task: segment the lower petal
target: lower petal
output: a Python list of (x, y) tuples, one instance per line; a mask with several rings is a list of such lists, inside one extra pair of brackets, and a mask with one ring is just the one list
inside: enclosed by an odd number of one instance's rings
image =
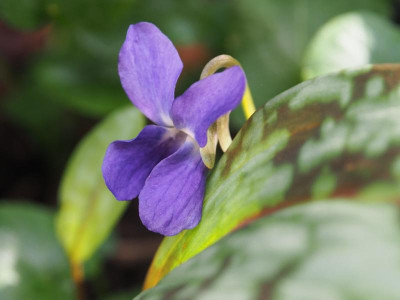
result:
[(198, 145), (194, 142), (187, 140), (175, 153), (160, 162), (153, 170), (147, 179), (143, 188), (139, 196), (139, 209), (140, 217), (144, 225), (150, 230), (165, 235), (175, 235), (185, 229), (190, 229), (196, 226), (201, 218), (202, 206), (204, 195), (206, 178), (208, 170), (202, 161), (200, 154)]
[(173, 153), (180, 147), (186, 138), (186, 134), (176, 130), (153, 125), (149, 125), (144, 128), (135, 139), (124, 141), (116, 141), (110, 144), (106, 152), (102, 167), (103, 176), (106, 184), (109, 189), (118, 200), (130, 200), (137, 197), (142, 189), (146, 179), (152, 170), (159, 162)]

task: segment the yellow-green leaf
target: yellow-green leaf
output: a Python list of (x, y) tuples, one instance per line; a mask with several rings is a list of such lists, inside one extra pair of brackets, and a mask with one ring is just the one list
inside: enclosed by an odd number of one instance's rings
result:
[(144, 126), (144, 118), (136, 108), (129, 107), (117, 111), (109, 116), (89, 133), (78, 146), (70, 159), (61, 183), (60, 194), (61, 205), (56, 221), (57, 233), (71, 261), (79, 264), (88, 259), (107, 237), (118, 219), (124, 211), (128, 202), (118, 202), (105, 185), (102, 175), (101, 166), (107, 146), (114, 140), (124, 140), (134, 138)]

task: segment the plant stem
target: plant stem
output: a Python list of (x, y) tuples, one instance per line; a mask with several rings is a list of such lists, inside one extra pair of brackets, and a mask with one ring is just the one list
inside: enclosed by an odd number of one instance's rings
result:
[(85, 290), (84, 285), (84, 274), (82, 266), (80, 263), (70, 261), (72, 277), (75, 285), (76, 295), (76, 299), (79, 300), (85, 300), (86, 298)]

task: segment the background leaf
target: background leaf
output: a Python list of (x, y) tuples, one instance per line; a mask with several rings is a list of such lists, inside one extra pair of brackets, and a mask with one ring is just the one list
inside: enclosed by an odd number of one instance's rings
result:
[(15, 300), (25, 299), (58, 300), (73, 299), (74, 290), (70, 274), (68, 260), (56, 237), (54, 230), (54, 214), (47, 209), (32, 204), (14, 203), (8, 202), (0, 204), (0, 299)]
[(60, 192), (61, 207), (57, 217), (57, 233), (71, 260), (76, 263), (80, 263), (88, 259), (107, 237), (129, 202), (118, 202), (105, 185), (101, 171), (101, 167), (106, 148), (112, 141), (120, 139), (124, 140), (134, 138), (144, 126), (144, 117), (134, 108), (128, 107), (112, 114), (96, 127), (78, 146), (69, 162), (62, 180)]
[[(301, 63), (307, 46), (319, 28), (334, 16), (354, 10), (367, 10), (378, 13), (384, 16), (389, 16), (391, 1), (387, 0), (380, 1), (372, 0), (337, 0), (333, 2), (329, 0), (289, 0), (285, 1), (265, 0), (234, 0), (236, 16), (232, 25), (232, 33), (227, 42), (227, 52), (232, 55), (240, 61), (246, 72), (257, 108), (264, 104), (265, 99), (269, 99), (300, 82), (301, 82)], [(237, 110), (233, 118), (236, 124), (242, 124), (244, 119)]]
[(183, 232), (176, 236), (165, 238), (155, 257), (146, 281), (146, 287), (154, 286), (169, 271), (200, 252), (233, 230), (260, 217), (285, 207), (307, 201), (342, 196), (355, 199), (381, 200), (384, 194), (386, 199), (398, 200), (400, 193), (399, 177), (400, 143), (400, 65), (378, 65), (353, 71), (344, 72), (308, 81), (289, 90), (268, 102), (250, 118), (235, 138), (231, 146), (219, 161), (208, 180), (201, 222), (196, 228)]
[(398, 263), (400, 259), (400, 229), (398, 205), (364, 204), (342, 201), (351, 199), (325, 199), (325, 202), (312, 203), (285, 210), (267, 218), (263, 218), (238, 231), (233, 233), (171, 272), (154, 288), (144, 292), (134, 299), (208, 299), (246, 299), (313, 300), (342, 299), (387, 300), (400, 298), (400, 267)]
[(302, 75), (304, 79), (308, 79), (343, 69), (357, 67), (371, 63), (388, 63), (400, 61), (400, 29), (388, 20), (378, 15), (368, 12), (353, 12), (336, 17), (319, 29), (306, 51)]

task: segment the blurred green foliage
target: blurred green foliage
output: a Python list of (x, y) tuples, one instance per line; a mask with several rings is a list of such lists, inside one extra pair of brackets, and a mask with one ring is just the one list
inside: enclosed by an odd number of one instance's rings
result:
[[(231, 1), (191, 0), (187, 1), (171, 0), (161, 1), (157, 0), (139, 1), (120, 0), (112, 1), (53, 1), (49, 0), (35, 1), (26, 0), (17, 6), (13, 0), (3, 0), (0, 5), (0, 16), (10, 24), (19, 28), (34, 30), (48, 23), (52, 25), (46, 50), (24, 74), (24, 80), (18, 80), (17, 94), (11, 93), (7, 108), (17, 120), (25, 119), (21, 123), (35, 133), (35, 137), (42, 136), (45, 126), (31, 126), (29, 115), (20, 108), (40, 101), (44, 103), (42, 122), (47, 125), (55, 123), (47, 115), (63, 114), (63, 110), (77, 112), (97, 119), (129, 101), (120, 86), (117, 70), (118, 51), (123, 41), (129, 24), (144, 21), (154, 22), (180, 49), (192, 45), (188, 57), (184, 56), (185, 69), (178, 86), (178, 94), (198, 77), (202, 66), (207, 60), (221, 53), (231, 54), (239, 59), (245, 69), (257, 106), (300, 81), (301, 60), (306, 46), (319, 27), (336, 15), (355, 9), (363, 9), (389, 16), (390, 1), (360, 0), (354, 1), (338, 0), (333, 3), (327, 0), (293, 0), (285, 2), (270, 0)], [(244, 120), (241, 112), (237, 111), (233, 116), (235, 129), (240, 128)], [(52, 135), (53, 141), (61, 133), (61, 128)], [(201, 61), (196, 63), (196, 57), (200, 52)], [(33, 111), (32, 119), (38, 119)]]
[(61, 247), (55, 235), (54, 226), (54, 214), (49, 209), (22, 202), (15, 204), (15, 200), (0, 204), (0, 299), (14, 300), (33, 299), (52, 300), (56, 299), (63, 300), (71, 299), (74, 294), (73, 284), (71, 278), (68, 260)]
[[(356, 0), (352, 1), (344, 0), (290, 0), (286, 1), (268, 0), (234, 0), (235, 20), (225, 51), (234, 56), (240, 61), (246, 72), (256, 105), (258, 108), (269, 99), (300, 82), (302, 62), (305, 49), (319, 27), (336, 15), (349, 11), (363, 9), (389, 16), (391, 0)], [(244, 123), (242, 116), (237, 110), (234, 115), (234, 121), (236, 125)]]
[[(117, 72), (118, 54), (129, 24), (146, 21), (156, 24), (176, 45), (185, 65), (177, 90), (178, 94), (197, 79), (204, 64), (214, 56), (224, 53), (232, 55), (240, 61), (244, 68), (257, 106), (261, 106), (273, 97), (301, 81), (305, 68), (319, 75), (351, 65), (352, 59), (337, 60), (333, 58), (343, 51), (346, 56), (347, 50), (329, 46), (339, 33), (350, 27), (349, 16), (361, 16), (368, 33), (379, 41), (371, 48), (371, 44), (357, 44), (353, 56), (366, 51), (372, 54), (362, 63), (396, 61), (398, 57), (398, 29), (391, 21), (393, 0), (289, 0), (285, 1), (273, 0), (88, 0), (84, 1), (40, 0), (0, 0), (0, 19), (19, 38), (0, 43), (0, 110), (16, 125), (23, 128), (44, 154), (50, 167), (64, 165), (76, 140), (74, 135), (82, 135), (85, 130), (76, 122), (77, 117), (94, 122), (130, 103), (121, 87)], [(67, 251), (78, 263), (90, 258), (106, 238), (126, 206), (118, 207), (101, 182), (100, 167), (106, 144), (118, 138), (134, 138), (144, 121), (136, 110), (134, 118), (123, 119), (124, 113), (120, 111), (108, 118), (85, 139), (73, 156), (64, 178), (61, 190), (62, 207), (57, 222), (59, 235)], [(17, 207), (7, 205), (0, 207), (0, 255), (16, 263), (7, 269), (2, 265), (0, 271), (0, 299), (14, 299), (34, 295), (41, 299), (71, 299), (72, 287), (67, 261), (54, 236), (52, 212), (22, 204)], [(314, 198), (325, 196), (339, 183), (329, 168), (323, 168), (316, 180), (317, 184), (311, 189)], [(384, 185), (370, 187), (363, 195), (364, 199), (377, 198), (384, 193), (388, 197), (398, 196), (398, 189), (389, 189)], [(88, 213), (87, 200), (99, 191), (98, 213), (87, 219), (91, 226), (83, 230), (80, 226)], [(371, 151), (379, 152), (389, 135), (377, 135), (376, 128), (365, 123), (376, 142)], [(384, 88), (379, 78), (370, 83), (366, 93), (377, 101)], [(316, 98), (337, 93), (337, 80), (315, 93)], [(242, 127), (244, 119), (239, 108), (232, 115), (232, 126), (235, 131)], [(250, 187), (269, 178), (255, 178), (261, 173), (251, 172), (244, 177)], [(81, 229), (85, 246), (77, 249), (72, 241)], [(336, 128), (334, 122), (328, 120), (324, 127), (329, 134)], [(309, 149), (323, 152), (315, 141), (309, 140)], [(42, 33), (43, 45), (35, 35), (43, 28), (50, 30)], [(99, 256), (89, 269), (95, 270), (103, 257)], [(111, 201), (111, 218), (107, 218), (107, 201)], [(211, 219), (204, 224), (211, 224), (208, 233), (217, 228)], [(261, 150), (255, 145), (249, 152), (251, 156)], [(254, 139), (261, 131), (257, 127), (249, 139)], [(182, 278), (174, 274), (171, 279), (181, 283)], [(391, 216), (391, 212), (381, 208), (382, 215)], [(277, 199), (267, 200), (269, 205), (274, 206)], [(356, 118), (357, 113), (350, 111), (347, 116)], [(352, 137), (360, 139), (366, 136), (356, 133)], [(399, 174), (399, 163), (392, 168)], [(261, 207), (246, 207), (253, 212)], [(2, 277), (4, 270), (9, 271), (8, 277)], [(388, 227), (396, 223), (389, 218)], [(237, 194), (246, 197), (239, 188)], [(91, 179), (86, 183), (80, 176)], [(321, 33), (331, 27), (329, 34)], [(268, 122), (275, 123), (273, 115)], [(300, 191), (303, 183), (297, 183)], [(361, 207), (362, 212), (370, 211)], [(18, 289), (14, 283), (18, 279)]]
[(305, 80), (332, 72), (338, 71), (347, 68), (354, 68), (371, 63), (395, 63), (400, 61), (400, 31), (398, 27), (385, 18), (370, 12), (353, 12), (337, 16), (333, 19), (321, 27), (307, 48), (303, 64), (302, 76)]

